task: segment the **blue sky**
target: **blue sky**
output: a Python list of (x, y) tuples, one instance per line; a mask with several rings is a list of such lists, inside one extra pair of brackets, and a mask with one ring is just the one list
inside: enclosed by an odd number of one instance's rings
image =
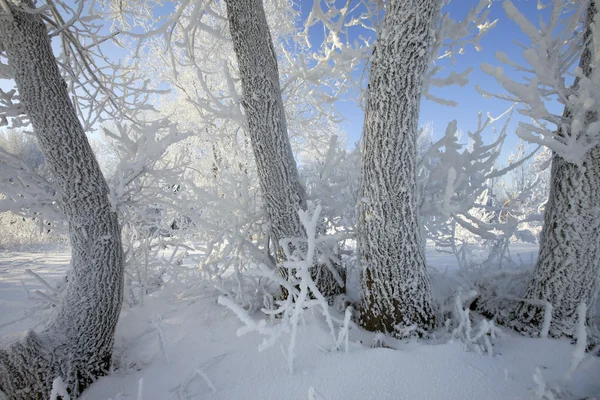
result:
[[(477, 114), (480, 110), (485, 116), (488, 112), (494, 117), (498, 116), (510, 106), (509, 102), (493, 98), (484, 98), (476, 89), (476, 84), (493, 93), (502, 93), (502, 89), (492, 78), (481, 71), (480, 65), (485, 62), (494, 65), (500, 65), (495, 56), (495, 52), (501, 51), (517, 62), (522, 60), (522, 49), (514, 42), (528, 43), (527, 38), (520, 30), (517, 25), (506, 16), (501, 1), (493, 1), (489, 15), (489, 20), (498, 20), (497, 25), (480, 40), (482, 50), (478, 52), (471, 46), (467, 47), (465, 55), (457, 55), (455, 66), (450, 66), (442, 75), (454, 70), (458, 72), (470, 67), (474, 68), (466, 87), (453, 86), (448, 88), (433, 90), (436, 96), (451, 99), (460, 103), (455, 107), (449, 107), (425, 100), (421, 103), (420, 124), (433, 123), (435, 137), (439, 137), (444, 132), (447, 125), (451, 120), (456, 119), (460, 130), (464, 132), (473, 131), (477, 126)], [(353, 102), (338, 102), (338, 108), (348, 121), (342, 125), (349, 137), (349, 146), (360, 139), (363, 122), (363, 111)], [(476, 6), (480, 0), (453, 0), (443, 8), (443, 13), (447, 13), (455, 20), (463, 20), (470, 8)], [(537, 0), (513, 0), (518, 9), (536, 24), (540, 12), (537, 8)], [(520, 141), (514, 133), (519, 120), (524, 120), (521, 116), (515, 113), (509, 127), (510, 132), (504, 150), (504, 160)], [(313, 1), (298, 1), (303, 18), (311, 11)], [(520, 78), (520, 75), (505, 67), (508, 77)], [(487, 129), (488, 139), (492, 140), (492, 130)], [(545, 10), (542, 15), (547, 15), (549, 10)], [(467, 141), (465, 133), (463, 143)], [(501, 128), (499, 121), (496, 128)], [(561, 105), (557, 104), (557, 110)]]
[[(476, 91), (475, 86), (478, 85), (490, 92), (503, 92), (495, 80), (481, 71), (480, 66), (483, 62), (499, 65), (494, 56), (496, 51), (502, 51), (514, 60), (518, 61), (522, 60), (522, 49), (516, 45), (514, 41), (527, 42), (527, 38), (520, 31), (516, 24), (507, 17), (502, 7), (501, 1), (495, 0), (492, 4), (489, 16), (490, 20), (498, 20), (496, 27), (490, 30), (480, 41), (482, 50), (478, 52), (471, 46), (467, 47), (466, 54), (457, 56), (455, 65), (444, 72), (459, 71), (472, 67), (473, 71), (470, 76), (470, 83), (464, 87), (455, 86), (434, 91), (434, 94), (440, 97), (453, 99), (459, 103), (457, 107), (450, 107), (424, 100), (421, 105), (420, 124), (433, 123), (435, 137), (441, 136), (449, 122), (454, 119), (458, 120), (459, 129), (465, 133), (476, 129), (478, 112), (489, 113), (493, 116), (498, 116), (510, 106), (508, 102), (492, 98), (485, 98)], [(363, 112), (352, 100), (337, 103), (338, 108), (348, 120), (342, 125), (349, 138), (348, 143), (350, 147), (360, 138), (363, 124)], [(480, 0), (453, 0), (442, 10), (456, 20), (462, 20), (470, 8), (475, 6)], [(515, 4), (530, 20), (538, 21), (537, 0), (513, 0)], [(522, 117), (516, 113), (509, 127), (509, 138), (505, 144), (503, 160), (515, 148), (519, 141), (514, 132), (518, 122)], [(296, 0), (301, 12), (300, 23), (309, 14), (314, 0)], [(114, 49), (114, 57), (123, 56), (125, 51)], [(506, 68), (507, 74), (515, 79), (520, 76)], [(488, 140), (493, 140), (492, 131), (488, 129)], [(6, 82), (0, 81), (0, 87), (4, 87)], [(556, 109), (560, 111), (560, 104), (556, 104)], [(340, 5), (347, 1), (339, 0)], [(462, 142), (467, 141), (466, 134)], [(314, 42), (319, 42), (317, 36)], [(544, 14), (549, 14), (547, 9)], [(317, 35), (311, 31), (311, 35)]]

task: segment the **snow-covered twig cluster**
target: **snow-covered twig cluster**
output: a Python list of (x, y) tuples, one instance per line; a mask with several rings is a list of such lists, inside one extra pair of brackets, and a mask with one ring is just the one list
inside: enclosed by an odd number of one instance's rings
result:
[(123, 231), (122, 235), (125, 252), (126, 291), (128, 303), (133, 305), (143, 301), (144, 295), (161, 287), (167, 279), (174, 282), (180, 282), (180, 275), (188, 272), (181, 266), (190, 247), (182, 243), (189, 228), (189, 219), (186, 215), (192, 211), (188, 204), (182, 201), (181, 188), (185, 186), (186, 172), (189, 165), (189, 155), (184, 151), (179, 151), (174, 155), (174, 150), (179, 150), (182, 144), (190, 135), (168, 119), (159, 119), (142, 124), (132, 124), (128, 121), (119, 122), (103, 129), (107, 141), (114, 149), (118, 163), (114, 167), (113, 176), (109, 181), (111, 202), (114, 208), (119, 211)]
[[(461, 268), (471, 268), (473, 263), (468, 254), (470, 245), (489, 246), (490, 254), (485, 264), (498, 266), (503, 264), (509, 241), (514, 238), (524, 241), (534, 242), (539, 226), (528, 225), (533, 221), (539, 221), (539, 203), (537, 213), (525, 212), (523, 204), (527, 198), (531, 204), (544, 202), (547, 193), (540, 191), (535, 199), (531, 194), (536, 186), (536, 181), (529, 182), (520, 192), (511, 198), (506, 198), (499, 180), (509, 173), (518, 169), (536, 155), (537, 149), (509, 161), (509, 166), (498, 168), (498, 162), (506, 136), (513, 109), (496, 118), (479, 116), (477, 131), (468, 133), (469, 144), (461, 144), (457, 121), (453, 121), (449, 124), (443, 137), (433, 144), (427, 144), (427, 132), (421, 133), (419, 173), (421, 203), (420, 210), (427, 239), (433, 241), (437, 250), (454, 254)], [(488, 127), (495, 136), (490, 143), (483, 138)], [(505, 117), (500, 131), (496, 131), (493, 123)]]
[(468, 346), (481, 354), (485, 352), (489, 355), (493, 355), (493, 350), (492, 339), (495, 339), (502, 332), (495, 325), (493, 321), (484, 318), (474, 327), (472, 324), (469, 308), (472, 302), (477, 297), (477, 292), (473, 290), (463, 293), (462, 288), (459, 289), (449, 301), (445, 308), (445, 312), (450, 312), (451, 317), (445, 320), (446, 329), (451, 333), (451, 339), (457, 339), (461, 340)]
[[(289, 372), (293, 373), (293, 361), (296, 355), (295, 351), (298, 327), (307, 309), (318, 309), (324, 317), (332, 340), (332, 349), (339, 349), (344, 342), (347, 351), (348, 327), (350, 323), (351, 311), (347, 308), (344, 320), (336, 321), (330, 312), (328, 301), (320, 292), (313, 278), (312, 270), (315, 264), (324, 261), (319, 259), (320, 252), (319, 247), (327, 244), (327, 238), (319, 236), (317, 232), (321, 207), (317, 206), (312, 215), (303, 210), (299, 211), (300, 220), (306, 230), (308, 239), (305, 244), (300, 242), (305, 239), (285, 239), (294, 243), (294, 252), (287, 255), (287, 260), (283, 264), (282, 268), (287, 269), (286, 280), (274, 271), (263, 267), (262, 273), (283, 288), (287, 294), (286, 298), (276, 301), (273, 309), (262, 308), (262, 312), (269, 316), (274, 316), (278, 318), (277, 322), (269, 322), (267, 318), (257, 321), (245, 310), (230, 298), (222, 295), (219, 299), (219, 303), (231, 309), (245, 325), (237, 331), (239, 336), (255, 330), (266, 337), (258, 350), (263, 350), (272, 346), (285, 335), (290, 335), (286, 353)], [(343, 326), (338, 330), (336, 326), (340, 322)], [(287, 250), (291, 246), (282, 246)]]
[[(141, 109), (148, 108), (150, 95), (163, 92), (150, 88), (142, 77), (142, 73), (131, 59), (129, 64), (115, 59), (110, 54), (121, 45), (118, 32), (112, 32), (104, 27), (105, 10), (103, 2), (99, 1), (88, 2), (83, 0), (68, 2), (60, 0), (40, 1), (35, 10), (42, 18), (47, 27), (51, 38), (55, 38), (58, 51), (57, 62), (62, 76), (66, 83), (80, 120), (87, 131), (94, 129), (105, 120), (128, 118)], [(19, 100), (19, 92), (12, 88), (0, 90), (0, 126), (7, 126), (11, 128), (30, 128), (30, 122)], [(15, 75), (4, 55), (0, 53), (0, 75), (5, 79), (12, 79)]]
[[(540, 26), (536, 26), (509, 0), (502, 2), (506, 13), (519, 27), (530, 42), (521, 45), (526, 64), (520, 64), (512, 60), (508, 55), (499, 52), (496, 56), (500, 62), (524, 75), (524, 82), (518, 81), (507, 76), (502, 68), (483, 63), (482, 69), (497, 80), (507, 92), (506, 94), (492, 94), (480, 88), (481, 92), (487, 96), (493, 96), (521, 104), (520, 113), (530, 118), (532, 122), (520, 122), (517, 134), (526, 141), (547, 146), (571, 163), (580, 164), (588, 151), (599, 143), (600, 124), (594, 121), (594, 106), (600, 102), (600, 87), (597, 67), (585, 72), (574, 66), (579, 61), (586, 46), (580, 44), (591, 42), (590, 48), (597, 49), (600, 42), (600, 21), (596, 17), (591, 25), (591, 31), (580, 29), (585, 21), (589, 1), (570, 1), (556, 0), (551, 3), (551, 14), (547, 23), (540, 19)], [(549, 108), (550, 103), (555, 101), (563, 105), (570, 112), (558, 114)], [(598, 63), (599, 51), (593, 51), (582, 55), (592, 58), (590, 66)], [(569, 87), (568, 80), (571, 73), (574, 78), (574, 84)]]

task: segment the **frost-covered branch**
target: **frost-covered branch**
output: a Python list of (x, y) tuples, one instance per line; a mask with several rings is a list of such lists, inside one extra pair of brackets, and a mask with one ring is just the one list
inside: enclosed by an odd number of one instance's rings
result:
[[(299, 238), (288, 238), (283, 240), (294, 242), (294, 246), (281, 246), (285, 249), (295, 248), (294, 253), (289, 252), (282, 266), (288, 271), (284, 278), (267, 268), (262, 267), (262, 274), (278, 284), (287, 291), (287, 296), (281, 300), (277, 300), (271, 309), (262, 308), (262, 312), (269, 316), (278, 316), (277, 323), (269, 323), (265, 318), (257, 321), (243, 308), (229, 297), (223, 296), (219, 297), (219, 303), (231, 309), (245, 325), (237, 331), (239, 336), (254, 330), (266, 337), (258, 350), (263, 350), (273, 345), (284, 336), (290, 336), (286, 354), (289, 372), (293, 374), (293, 361), (296, 355), (295, 350), (299, 324), (307, 309), (316, 308), (321, 312), (325, 319), (332, 341), (332, 349), (339, 349), (343, 342), (347, 340), (350, 311), (347, 311), (343, 321), (337, 321), (331, 315), (327, 299), (321, 294), (311, 272), (321, 252), (319, 244), (327, 242), (326, 238), (318, 237), (318, 230), (321, 207), (317, 206), (312, 215), (303, 210), (299, 211), (300, 219), (307, 233), (307, 239)], [(339, 323), (343, 324), (339, 331), (335, 326)], [(305, 245), (301, 245), (300, 241), (306, 241)], [(347, 351), (347, 341), (345, 346)]]
[[(478, 89), (486, 96), (494, 96), (520, 103), (519, 113), (530, 118), (530, 122), (520, 122), (517, 134), (526, 141), (547, 146), (571, 163), (580, 164), (587, 152), (599, 143), (600, 133), (600, 124), (596, 120), (595, 106), (600, 100), (600, 77), (596, 67), (586, 71), (575, 65), (579, 60), (585, 48), (595, 49), (587, 56), (592, 57), (591, 65), (597, 62), (600, 53), (597, 49), (600, 42), (600, 21), (592, 15), (593, 21), (589, 29), (583, 29), (589, 1), (572, 1), (554, 0), (548, 20), (540, 19), (538, 27), (528, 20), (510, 0), (505, 0), (503, 4), (505, 12), (518, 26), (528, 39), (528, 43), (521, 44), (526, 64), (519, 64), (502, 52), (495, 55), (501, 63), (521, 73), (523, 77), (519, 80), (508, 76), (501, 67), (494, 67), (488, 64), (482, 64), (483, 71), (494, 77), (507, 94), (492, 94), (483, 89)], [(568, 112), (558, 114), (552, 111), (550, 106), (552, 102), (559, 102)], [(569, 85), (570, 79), (574, 79), (573, 84)]]
[(497, 20), (490, 22), (488, 18), (491, 0), (480, 0), (476, 7), (471, 7), (462, 21), (455, 21), (447, 12), (442, 16), (431, 52), (432, 64), (429, 68), (424, 79), (424, 88), (422, 94), (424, 98), (444, 105), (453, 106), (458, 105), (456, 101), (437, 97), (431, 93), (432, 87), (442, 88), (454, 85), (463, 86), (468, 83), (468, 76), (472, 71), (472, 67), (459, 72), (452, 71), (445, 77), (440, 76), (441, 72), (448, 68), (443, 61), (449, 62), (453, 66), (457, 56), (465, 53), (465, 49), (469, 44), (478, 51), (482, 50), (479, 42), (484, 35), (496, 25)]

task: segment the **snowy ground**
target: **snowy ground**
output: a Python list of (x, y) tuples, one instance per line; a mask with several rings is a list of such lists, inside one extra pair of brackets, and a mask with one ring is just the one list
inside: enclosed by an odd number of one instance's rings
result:
[[(373, 337), (355, 327), (351, 329), (349, 352), (330, 352), (331, 343), (324, 324), (317, 314), (309, 314), (299, 332), (294, 373), (288, 374), (286, 361), (279, 344), (260, 353), (257, 349), (262, 339), (256, 332), (237, 338), (236, 331), (242, 325), (232, 312), (216, 303), (217, 293), (208, 284), (192, 289), (166, 288), (147, 297), (144, 306), (124, 311), (118, 327), (115, 356), (118, 367), (110, 376), (99, 379), (82, 397), (89, 400), (146, 399), (456, 399), (464, 400), (497, 399), (534, 399), (543, 391), (533, 378), (537, 367), (548, 386), (561, 385), (563, 399), (600, 399), (600, 358), (588, 356), (569, 383), (562, 379), (569, 366), (574, 346), (567, 341), (526, 339), (507, 331), (495, 341), (493, 357), (468, 350), (462, 342), (419, 343), (384, 340), (385, 348), (370, 348)], [(64, 248), (50, 252), (0, 252), (0, 336), (40, 324), (44, 313), (40, 311), (32, 312), (33, 301), (27, 298), (35, 296), (34, 291), (44, 286), (25, 271), (29, 268), (51, 282), (60, 280), (68, 264), (68, 252)], [(430, 263), (439, 269), (455, 269), (453, 258), (428, 252)], [(449, 291), (460, 279), (448, 279), (446, 286), (437, 284), (438, 291)], [(513, 250), (524, 255), (535, 254), (535, 248), (521, 247)]]
[(36, 291), (45, 289), (44, 285), (33, 275), (26, 272), (30, 270), (52, 284), (57, 284), (64, 276), (69, 262), (70, 252), (67, 247), (48, 246), (44, 248), (39, 248), (35, 250), (15, 251), (0, 250), (0, 338), (8, 333), (16, 332), (40, 326), (43, 322), (44, 311), (38, 309), (37, 296)]

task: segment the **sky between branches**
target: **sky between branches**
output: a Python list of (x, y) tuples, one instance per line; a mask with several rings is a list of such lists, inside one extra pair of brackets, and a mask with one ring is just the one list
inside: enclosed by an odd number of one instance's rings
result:
[[(503, 9), (501, 0), (493, 0), (489, 16), (490, 20), (498, 20), (496, 26), (483, 36), (480, 42), (482, 48), (480, 52), (471, 46), (467, 47), (464, 55), (457, 56), (455, 65), (446, 69), (447, 73), (453, 70), (462, 71), (470, 67), (474, 69), (469, 78), (469, 84), (463, 87), (453, 86), (444, 89), (434, 88), (433, 91), (436, 96), (458, 101), (458, 106), (454, 107), (445, 106), (426, 100), (422, 100), (419, 125), (432, 122), (435, 138), (439, 138), (444, 132), (448, 123), (454, 119), (458, 121), (459, 130), (464, 132), (463, 143), (467, 141), (466, 131), (474, 131), (477, 127), (477, 114), (480, 110), (485, 115), (489, 113), (496, 118), (510, 106), (509, 102), (493, 98), (484, 98), (476, 89), (476, 84), (491, 93), (503, 93), (502, 89), (493, 78), (483, 72), (480, 67), (483, 62), (496, 66), (501, 65), (494, 56), (497, 51), (505, 52), (510, 58), (519, 63), (523, 62), (522, 49), (515, 42), (529, 44), (528, 40), (515, 23), (509, 19)], [(342, 125), (349, 138), (347, 145), (351, 146), (360, 139), (363, 123), (363, 112), (354, 101), (339, 101), (337, 106), (347, 120)], [(470, 8), (476, 6), (480, 0), (454, 0), (443, 6), (443, 13), (449, 13), (454, 20), (463, 20)], [(514, 3), (527, 18), (537, 24), (539, 14), (547, 20), (550, 8), (538, 10), (538, 0), (515, 0)], [(504, 147), (502, 160), (505, 161), (509, 153), (513, 151), (520, 141), (514, 133), (519, 121), (524, 121), (524, 117), (515, 112), (509, 127), (509, 135)], [(313, 0), (301, 0), (296, 2), (301, 14), (300, 21), (304, 20), (312, 8)], [(521, 74), (504, 66), (508, 77), (521, 80)], [(562, 105), (556, 102), (550, 109), (562, 110)], [(319, 35), (318, 29), (312, 29), (310, 35)], [(493, 136), (492, 130), (488, 129), (486, 133)], [(340, 5), (346, 1), (340, 0)], [(501, 127), (499, 121), (497, 129)], [(490, 136), (486, 140), (493, 140)]]

